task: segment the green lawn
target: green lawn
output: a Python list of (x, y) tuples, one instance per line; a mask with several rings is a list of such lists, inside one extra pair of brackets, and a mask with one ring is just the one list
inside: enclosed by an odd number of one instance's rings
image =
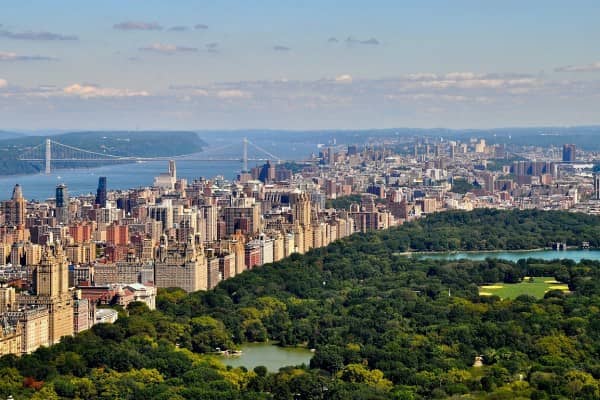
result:
[(539, 277), (527, 278), (527, 277), (521, 282), (516, 284), (496, 283), (492, 285), (479, 286), (479, 294), (482, 296), (487, 296), (496, 295), (502, 298), (508, 298), (513, 299), (523, 294), (530, 295), (539, 298), (543, 298), (544, 294), (548, 291), (556, 289), (568, 292), (568, 287), (566, 284), (558, 282), (552, 277)]

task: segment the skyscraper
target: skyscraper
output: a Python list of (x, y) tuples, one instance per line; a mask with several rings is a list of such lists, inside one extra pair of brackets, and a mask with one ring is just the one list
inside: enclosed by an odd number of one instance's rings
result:
[(176, 164), (174, 160), (170, 160), (169, 163), (169, 174), (175, 181), (177, 177), (176, 170)]
[(301, 192), (295, 192), (290, 194), (290, 203), (293, 213), (294, 222), (304, 226), (310, 225), (311, 221), (311, 210), (310, 197), (307, 193)]
[(259, 175), (258, 178), (261, 182), (266, 183), (270, 183), (274, 181), (275, 179), (275, 166), (270, 163), (270, 161), (267, 161), (260, 169)]
[(73, 333), (73, 312), (72, 297), (69, 292), (68, 271), (68, 262), (60, 244), (45, 247), (40, 262), (33, 271), (34, 289), (35, 295), (26, 295), (18, 296), (18, 301), (21, 306), (45, 306), (48, 310), (49, 321), (48, 322), (48, 339), (50, 344), (58, 343), (61, 337), (66, 336), (71, 336)]
[(594, 197), (592, 197), (596, 200), (600, 200), (600, 173), (595, 173), (593, 177), (594, 191)]
[(565, 162), (575, 162), (576, 160), (576, 146), (573, 144), (564, 144), (563, 147), (562, 161)]
[(67, 186), (63, 184), (59, 184), (56, 188), (56, 215), (58, 222), (64, 225), (68, 225), (69, 221), (69, 198)]
[(15, 226), (20, 227), (24, 226), (25, 222), (25, 210), (26, 206), (24, 197), (23, 196), (22, 190), (19, 184), (14, 185), (13, 193), (11, 199), (2, 203), (3, 212), (5, 216), (5, 220), (6, 224)]
[(97, 195), (96, 193), (95, 203), (101, 207), (106, 207), (107, 197), (107, 178), (105, 177), (100, 177), (98, 182)]

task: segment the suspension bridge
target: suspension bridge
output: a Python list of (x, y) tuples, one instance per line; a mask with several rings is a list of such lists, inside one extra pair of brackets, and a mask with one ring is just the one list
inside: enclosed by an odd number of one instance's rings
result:
[[(146, 157), (115, 155), (104, 152), (94, 151), (87, 149), (83, 149), (68, 145), (49, 139), (25, 151), (17, 157), (20, 160), (35, 163), (43, 163), (46, 175), (51, 173), (53, 163), (88, 162), (108, 163), (113, 162), (138, 162), (174, 160), (179, 161), (214, 162), (225, 161), (241, 161), (243, 171), (248, 171), (248, 161), (265, 161), (272, 160), (278, 163), (289, 161), (282, 159), (261, 147), (244, 138), (242, 142), (243, 148), (243, 153), (241, 158), (236, 157), (218, 156), (205, 156), (201, 153), (198, 153), (168, 157)], [(268, 157), (248, 158), (248, 146)], [(231, 146), (229, 145), (219, 149), (207, 149), (213, 154), (218, 153), (218, 151)], [(315, 160), (294, 160), (300, 162), (307, 162)]]

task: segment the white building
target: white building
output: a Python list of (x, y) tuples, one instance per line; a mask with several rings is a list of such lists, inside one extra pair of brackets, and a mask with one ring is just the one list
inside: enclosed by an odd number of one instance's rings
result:
[(94, 324), (105, 323), (111, 323), (111, 324), (117, 321), (118, 317), (118, 313), (116, 310), (108, 308), (101, 308), (96, 310)]

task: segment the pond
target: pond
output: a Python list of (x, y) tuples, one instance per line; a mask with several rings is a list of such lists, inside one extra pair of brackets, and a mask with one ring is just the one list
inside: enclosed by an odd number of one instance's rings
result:
[(264, 366), (271, 372), (277, 372), (280, 368), (288, 366), (294, 366), (304, 364), (308, 365), (313, 354), (310, 350), (304, 348), (292, 347), (282, 347), (267, 343), (252, 343), (243, 345), (239, 348), (243, 351), (241, 356), (234, 356), (222, 357), (222, 362), (226, 365), (234, 367), (239, 367), (243, 366), (250, 370), (257, 366)]
[(529, 251), (515, 251), (467, 252), (439, 253), (431, 254), (419, 253), (418, 257), (430, 259), (445, 260), (458, 260), (462, 259), (478, 261), (488, 258), (493, 258), (516, 262), (522, 259), (533, 258), (545, 260), (564, 259), (572, 260), (578, 262), (583, 259), (596, 260), (600, 260), (600, 251), (596, 250), (568, 250), (564, 251), (546, 250), (531, 250)]

